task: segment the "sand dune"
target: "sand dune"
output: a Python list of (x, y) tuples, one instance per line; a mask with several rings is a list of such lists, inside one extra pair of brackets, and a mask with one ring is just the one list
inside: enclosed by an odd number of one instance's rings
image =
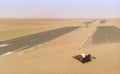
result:
[[(26, 49), (22, 51), (15, 52), (11, 54), (4, 56), (0, 56), (0, 73), (3, 74), (120, 74), (120, 57), (119, 59), (120, 53), (119, 55), (120, 49), (120, 42), (119, 38), (120, 36), (119, 32), (120, 24), (120, 19), (107, 19), (107, 23), (100, 24), (100, 19), (98, 19), (89, 25), (89, 28), (85, 28), (84, 22), (88, 21), (92, 21), (95, 19), (87, 19), (81, 20), (79, 19), (75, 20), (71, 19), (67, 20), (63, 19), (65, 20), (38, 20), (28, 21), (23, 20), (21, 21), (17, 20), (17, 23), (13, 21), (16, 21), (14, 20), (10, 21), (2, 20), (0, 22), (0, 41), (3, 41), (25, 36), (32, 34), (46, 31), (54, 29), (64, 27), (79, 26), (81, 27), (71, 32), (56, 38), (52, 40), (42, 44)], [(93, 56), (97, 58), (96, 59), (92, 59), (92, 61), (85, 64), (83, 64), (72, 57), (75, 55), (81, 54), (82, 52), (89, 53)], [(103, 40), (102, 42), (94, 44), (93, 41), (97, 40), (97, 43), (101, 37)], [(114, 30), (112, 26), (118, 28), (118, 31)], [(99, 38), (97, 34), (101, 33), (100, 38)], [(102, 27), (102, 29), (98, 30), (98, 27)], [(106, 37), (106, 33), (108, 36), (107, 38), (103, 38), (102, 37)], [(40, 22), (36, 24), (38, 25), (33, 25), (37, 22)], [(115, 40), (116, 37), (117, 41), (113, 41)], [(105, 32), (101, 31), (105, 30)], [(95, 37), (95, 39), (92, 38)], [(112, 33), (107, 33), (110, 32)]]

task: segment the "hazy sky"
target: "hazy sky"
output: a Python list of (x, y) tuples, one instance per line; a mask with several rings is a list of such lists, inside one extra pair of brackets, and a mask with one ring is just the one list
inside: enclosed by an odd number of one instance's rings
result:
[(0, 18), (120, 18), (120, 0), (0, 0)]

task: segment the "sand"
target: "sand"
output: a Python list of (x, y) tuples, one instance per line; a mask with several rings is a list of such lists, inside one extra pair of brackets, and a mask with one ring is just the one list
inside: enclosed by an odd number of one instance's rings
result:
[[(19, 37), (23, 36), (40, 32), (42, 32), (53, 29), (62, 27), (75, 26), (81, 26), (80, 28), (75, 30), (71, 32), (61, 36), (46, 43), (41, 44), (25, 50), (17, 52), (4, 56), (0, 56), (0, 73), (3, 74), (120, 74), (120, 60), (119, 56), (120, 56), (119, 52), (120, 46), (120, 42), (109, 43), (95, 44), (92, 43), (92, 37), (94, 34), (98, 26), (115, 26), (119, 28), (120, 28), (119, 19), (107, 19), (107, 23), (101, 24), (99, 23), (99, 19), (93, 23), (92, 22), (89, 26), (89, 28), (85, 28), (85, 26), (83, 22), (88, 21), (93, 21), (93, 19), (87, 19), (89, 20), (84, 19), (84, 20), (77, 19), (73, 20), (74, 19), (64, 20), (44, 20), (33, 20), (33, 18), (31, 22), (31, 20), (5, 20), (1, 20), (0, 27), (0, 41), (3, 41)], [(85, 64), (83, 64), (71, 57), (77, 55), (83, 53), (81, 52), (90, 53), (97, 59), (92, 59), (92, 61)]]

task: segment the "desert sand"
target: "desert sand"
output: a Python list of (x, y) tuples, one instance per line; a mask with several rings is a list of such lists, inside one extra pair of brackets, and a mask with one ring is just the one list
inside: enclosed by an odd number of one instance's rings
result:
[[(25, 36), (32, 34), (46, 31), (58, 28), (76, 26), (77, 26), (81, 27), (73, 31), (63, 35), (45, 43), (20, 51), (15, 52), (8, 55), (2, 56), (0, 56), (0, 74), (120, 74), (120, 57), (119, 59), (120, 53), (119, 55), (120, 49), (120, 38), (119, 40), (120, 34), (120, 30), (119, 32), (120, 24), (120, 19), (107, 19), (106, 18), (107, 22), (102, 24), (98, 22), (102, 19), (97, 19), (95, 22), (94, 19), (44, 19), (13, 19), (9, 20), (1, 19), (0, 22), (0, 42), (20, 37)], [(77, 55), (83, 53), (81, 52), (89, 53), (94, 57), (96, 57), (96, 59), (91, 59), (93, 60), (89, 62), (84, 64), (80, 62), (73, 58), (73, 56)], [(100, 32), (99, 31), (101, 32), (100, 39), (105, 35), (106, 38), (103, 38), (103, 41), (100, 43), (94, 43), (94, 36), (97, 37), (96, 35)], [(109, 29), (111, 33), (107, 34), (107, 35), (100, 31), (102, 31), (102, 30), (98, 30), (99, 27), (104, 29), (105, 27), (105, 33), (109, 32)], [(88, 28), (86, 28), (84, 22), (89, 22), (93, 21), (90, 23)], [(113, 26), (119, 29), (115, 30), (112, 26)]]

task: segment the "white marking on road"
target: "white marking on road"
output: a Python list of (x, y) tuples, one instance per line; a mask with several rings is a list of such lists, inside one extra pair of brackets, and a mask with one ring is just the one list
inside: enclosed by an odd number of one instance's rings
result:
[(8, 52), (6, 53), (0, 56), (5, 56), (10, 54), (14, 52)]
[[(18, 51), (25, 48), (26, 48), (30, 46), (25, 46), (23, 47), (22, 47), (18, 49), (11, 52), (8, 52), (0, 56), (5, 56), (17, 51)], [(17, 55), (20, 55), (24, 53), (24, 52), (20, 54)]]
[(0, 47), (5, 47), (9, 45), (10, 44), (4, 44), (0, 45)]
[(115, 28), (113, 28), (114, 30), (120, 34), (120, 31)]
[(22, 47), (18, 49), (13, 51), (14, 52), (24, 49), (30, 46), (25, 46), (23, 47)]

